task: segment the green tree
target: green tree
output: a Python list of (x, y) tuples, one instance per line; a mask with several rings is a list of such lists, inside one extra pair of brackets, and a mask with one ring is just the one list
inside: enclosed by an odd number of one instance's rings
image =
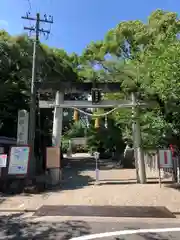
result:
[[(84, 62), (84, 66), (88, 65), (97, 76), (99, 76), (99, 81), (116, 81), (120, 83), (120, 94), (109, 94), (104, 97), (111, 99), (128, 99), (129, 91), (138, 91), (140, 100), (155, 100), (159, 105), (153, 109), (148, 109), (141, 111), (140, 119), (143, 131), (142, 133), (145, 147), (157, 147), (166, 144), (170, 141), (177, 141), (179, 134), (179, 60), (179, 41), (177, 37), (179, 32), (180, 24), (177, 14), (160, 10), (157, 10), (151, 14), (146, 24), (139, 21), (134, 21), (122, 22), (113, 29), (108, 32), (103, 41), (95, 43), (92, 42), (85, 50), (83, 54)], [(131, 115), (131, 110), (121, 110), (114, 113), (114, 117), (117, 122), (123, 124), (123, 129), (127, 129), (125, 135), (130, 137), (131, 129), (131, 121), (127, 121)]]
[[(32, 60), (32, 54), (33, 44), (32, 40), (25, 35), (12, 37), (6, 31), (0, 31), (0, 76), (1, 74), (0, 83), (0, 134), (3, 135), (14, 137), (16, 136), (17, 120), (17, 113), (19, 109), (28, 109), (29, 105), (30, 87), (31, 78)], [(48, 81), (77, 81), (78, 79), (77, 75), (74, 69), (74, 67), (71, 63), (73, 56), (69, 57), (64, 50), (50, 48), (44, 45), (39, 44), (37, 50), (37, 81), (41, 82)], [(50, 99), (49, 95), (44, 97), (46, 100)]]
[[(158, 103), (154, 109), (149, 108), (140, 112), (140, 118), (142, 129), (143, 142), (145, 147), (155, 147), (164, 146), (170, 142), (175, 142), (179, 144), (180, 130), (180, 116), (179, 112), (180, 106), (180, 88), (179, 84), (180, 74), (179, 58), (180, 54), (179, 32), (180, 28), (180, 21), (177, 14), (161, 10), (157, 10), (151, 14), (146, 24), (139, 21), (132, 21), (122, 22), (108, 32), (102, 41), (92, 42), (86, 47), (80, 57), (75, 53), (68, 55), (63, 49), (56, 49), (40, 44), (38, 50), (38, 81), (62, 81), (79, 81), (83, 82), (92, 81), (110, 82), (114, 81), (119, 83), (119, 93), (115, 94), (105, 94), (104, 99), (130, 99), (130, 92), (134, 91), (138, 92), (138, 97), (142, 100), (147, 101), (154, 100)], [(0, 72), (1, 76), (0, 83), (0, 133), (2, 134), (15, 136), (17, 113), (18, 109), (24, 108), (28, 109), (29, 95), (29, 91), (31, 76), (32, 54), (32, 41), (26, 36), (18, 36), (12, 37), (6, 31), (1, 31), (0, 34)], [(121, 109), (111, 115), (116, 127), (122, 132), (122, 137), (131, 137), (131, 109)], [(92, 127), (90, 135), (95, 138), (100, 139)], [(9, 125), (12, 126), (13, 131), (9, 131)], [(114, 135), (112, 128), (109, 135)], [(50, 96), (43, 96), (48, 100)], [(111, 141), (105, 146), (110, 145)]]

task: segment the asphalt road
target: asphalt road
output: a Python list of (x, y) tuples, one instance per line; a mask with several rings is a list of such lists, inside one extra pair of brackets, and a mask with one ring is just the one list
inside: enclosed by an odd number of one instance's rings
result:
[[(83, 219), (71, 219), (71, 220), (60, 218), (53, 217), (49, 218), (45, 217), (41, 218), (29, 218), (29, 220), (22, 218), (22, 214), (15, 214), (7, 216), (0, 216), (0, 239), (15, 239), (19, 240), (23, 239), (27, 240), (36, 239), (53, 239), (64, 240), (89, 234), (117, 231), (123, 230), (138, 229), (171, 228), (180, 227), (180, 219), (174, 220), (170, 220), (166, 219), (162, 220), (154, 219), (149, 220), (143, 219), (119, 219), (110, 220), (105, 218), (101, 220), (100, 219), (92, 218), (89, 221), (87, 218)], [(120, 236), (119, 240), (180, 240), (180, 231), (178, 232), (157, 233), (153, 233), (137, 234)], [(114, 237), (104, 237), (100, 239), (117, 239)]]

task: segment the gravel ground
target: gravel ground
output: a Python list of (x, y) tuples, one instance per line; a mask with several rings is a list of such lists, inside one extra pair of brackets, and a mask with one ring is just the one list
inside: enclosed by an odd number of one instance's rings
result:
[(60, 188), (53, 191), (48, 191), (44, 193), (35, 195), (20, 195), (9, 197), (4, 197), (0, 198), (0, 210), (5, 209), (15, 209), (19, 210), (28, 209), (36, 209), (45, 204), (50, 205), (117, 205), (126, 205), (133, 206), (131, 205), (150, 206), (165, 206), (172, 212), (180, 213), (180, 192), (177, 190), (172, 188), (168, 188), (163, 184), (161, 189), (158, 183), (158, 173), (157, 168), (153, 168), (148, 167), (146, 172), (147, 174), (149, 184), (144, 185), (136, 184), (136, 173), (134, 169), (118, 169), (113, 166), (114, 162), (103, 161), (100, 165), (99, 180), (100, 185), (95, 185), (95, 162), (93, 159), (83, 158), (79, 159), (79, 154), (76, 159), (70, 162), (70, 168), (66, 168), (64, 171), (64, 178), (65, 180)]
[(164, 206), (173, 212), (180, 213), (180, 192), (174, 188), (169, 188), (164, 185), (160, 188), (159, 183), (153, 183), (154, 179), (150, 179), (149, 184), (144, 185), (136, 184), (135, 181), (135, 170), (113, 169), (104, 170), (100, 171), (100, 185), (95, 185), (95, 174), (93, 170), (76, 172), (69, 169), (66, 173), (66, 179), (68, 178), (67, 182), (64, 182), (62, 189), (47, 192), (42, 194), (24, 196), (20, 195), (4, 199), (0, 205), (0, 209), (6, 208), (31, 209), (35, 209), (43, 205), (111, 205), (144, 206)]

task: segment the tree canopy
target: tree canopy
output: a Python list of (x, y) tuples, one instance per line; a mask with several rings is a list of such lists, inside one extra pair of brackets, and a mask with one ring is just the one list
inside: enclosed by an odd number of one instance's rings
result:
[[(128, 98), (129, 91), (134, 91), (138, 92), (139, 98), (143, 100), (155, 100), (158, 104), (157, 108), (142, 110), (140, 116), (142, 128), (143, 143), (145, 147), (156, 147), (163, 146), (170, 142), (178, 142), (179, 136), (179, 64), (179, 51), (180, 43), (179, 39), (180, 21), (175, 13), (158, 10), (151, 14), (146, 24), (139, 21), (129, 21), (119, 23), (115, 28), (110, 30), (106, 35), (103, 41), (99, 42), (93, 42), (83, 51), (83, 56), (86, 60), (86, 65), (90, 66), (95, 65), (100, 69), (95, 71), (101, 81), (116, 81), (121, 83), (122, 91), (116, 94), (108, 94), (105, 98), (117, 99)], [(130, 110), (125, 109), (114, 113), (114, 117), (121, 125), (125, 136), (131, 138), (131, 121), (126, 120), (131, 118)]]
[[(45, 82), (44, 81), (57, 79), (60, 81), (89, 81), (112, 82), (118, 82), (121, 86), (121, 92), (114, 94), (105, 94), (104, 99), (129, 99), (129, 91), (137, 91), (139, 99), (149, 101), (154, 100), (158, 103), (154, 109), (141, 109), (140, 117), (144, 147), (149, 148), (155, 148), (166, 145), (171, 142), (180, 145), (179, 139), (180, 135), (180, 65), (179, 61), (180, 51), (180, 42), (179, 38), (180, 20), (176, 13), (161, 10), (157, 10), (149, 16), (146, 24), (138, 20), (132, 21), (121, 22), (112, 29), (108, 31), (103, 40), (95, 42), (91, 42), (83, 51), (81, 55), (73, 54), (69, 55), (62, 49), (50, 48), (40, 43), (37, 51), (37, 81)], [(0, 135), (15, 136), (16, 132), (17, 110), (23, 108), (28, 109), (32, 59), (32, 40), (25, 35), (19, 36), (11, 36), (3, 30), (0, 33), (0, 118)], [(111, 116), (115, 124), (121, 131), (123, 136), (127, 138), (131, 138), (131, 110), (126, 109), (122, 109), (114, 112)], [(10, 124), (13, 129), (8, 129)]]

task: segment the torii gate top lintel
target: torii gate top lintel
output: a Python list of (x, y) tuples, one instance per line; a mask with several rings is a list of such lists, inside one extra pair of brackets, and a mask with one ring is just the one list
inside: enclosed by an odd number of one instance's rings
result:
[[(86, 83), (80, 82), (70, 82), (48, 81), (49, 82), (41, 83), (37, 83), (37, 88), (40, 93), (49, 92), (49, 93), (59, 91), (66, 93), (90, 93), (92, 88), (93, 88), (93, 83), (91, 82), (84, 82)], [(101, 89), (103, 93), (116, 93), (120, 91), (121, 89), (121, 83), (119, 82), (103, 83), (97, 82), (96, 84), (96, 88)]]

